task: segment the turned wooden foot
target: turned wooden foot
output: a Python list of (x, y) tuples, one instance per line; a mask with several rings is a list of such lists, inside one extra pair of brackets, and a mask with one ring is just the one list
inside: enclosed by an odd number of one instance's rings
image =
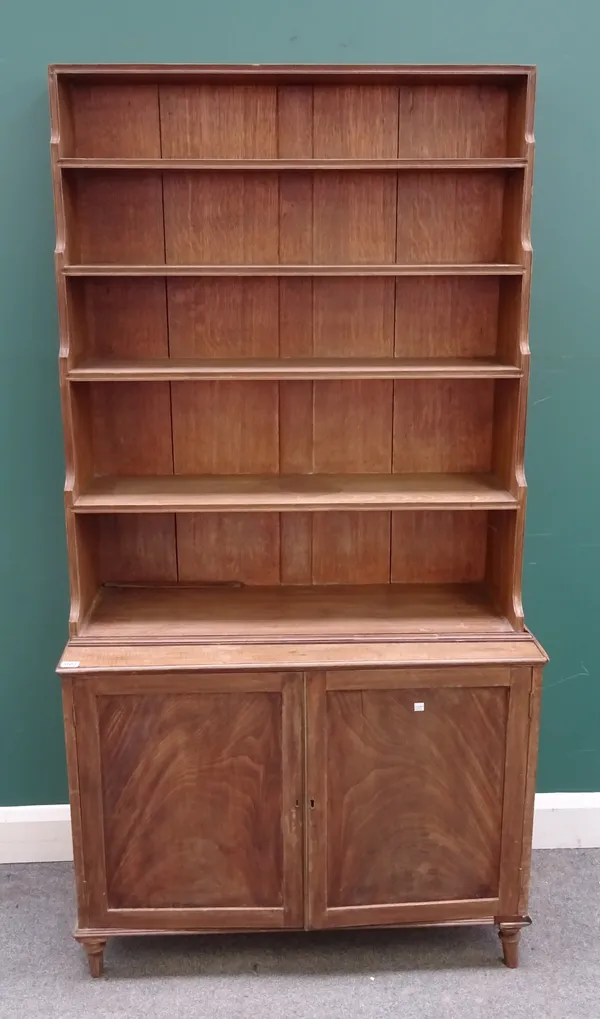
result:
[(91, 976), (95, 978), (102, 976), (104, 967), (104, 951), (106, 944), (106, 938), (94, 938), (78, 937), (77, 939), (86, 953)]
[(521, 934), (521, 926), (500, 925), (499, 936), (502, 944), (504, 960), (505, 965), (510, 968), (517, 968), (519, 961), (519, 942)]

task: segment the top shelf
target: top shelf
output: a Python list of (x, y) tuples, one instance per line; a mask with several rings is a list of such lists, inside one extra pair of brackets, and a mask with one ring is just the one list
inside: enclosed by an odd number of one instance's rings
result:
[(485, 64), (467, 64), (361, 65), (283, 64), (216, 65), (202, 64), (56, 64), (49, 67), (49, 75), (87, 83), (94, 82), (132, 82), (148, 80), (164, 82), (195, 82), (252, 83), (256, 82), (360, 84), (390, 82), (411, 83), (415, 82), (434, 83), (440, 82), (476, 84), (482, 82), (513, 80), (531, 76), (535, 73), (535, 65)]
[(150, 170), (173, 171), (324, 171), (435, 171), (516, 170), (525, 167), (528, 161), (524, 158), (427, 158), (393, 159), (201, 159), (129, 158), (90, 158), (59, 158), (59, 166), (66, 170)]

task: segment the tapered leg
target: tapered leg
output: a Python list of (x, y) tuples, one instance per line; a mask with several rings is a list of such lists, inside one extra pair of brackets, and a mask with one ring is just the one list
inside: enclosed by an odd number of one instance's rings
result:
[(504, 925), (500, 924), (499, 935), (502, 945), (505, 965), (510, 968), (517, 968), (519, 961), (519, 942), (521, 934), (521, 926)]
[(104, 967), (104, 951), (107, 939), (105, 938), (99, 938), (77, 937), (77, 941), (81, 944), (86, 953), (91, 976), (97, 978), (102, 975)]

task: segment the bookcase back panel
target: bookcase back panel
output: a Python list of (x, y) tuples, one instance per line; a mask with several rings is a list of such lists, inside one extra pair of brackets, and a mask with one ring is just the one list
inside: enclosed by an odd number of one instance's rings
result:
[[(89, 407), (93, 471), (94, 475), (193, 474), (292, 474), (479, 473), (493, 469), (494, 413), (500, 421), (502, 405), (509, 405), (515, 390), (511, 384), (482, 379), (468, 380), (435, 379), (398, 381), (364, 380), (277, 382), (262, 381), (89, 383), (79, 400)], [(511, 459), (497, 444), (496, 456), (508, 481)]]
[(240, 584), (258, 586), (285, 585), (354, 585), (400, 583), (435, 584), (484, 582), (490, 536), (499, 530), (498, 519), (504, 514), (479, 511), (434, 511), (374, 512), (288, 513), (108, 514), (77, 518), (78, 540), (92, 559), (98, 587), (104, 584)]
[(209, 83), (110, 84), (78, 82), (65, 89), (65, 128), (61, 133), (64, 155), (92, 157), (244, 159), (297, 158), (500, 158), (521, 153), (517, 140), (524, 134), (519, 93), (523, 85), (498, 83), (317, 84), (313, 85)]
[(66, 183), (67, 197), (67, 254), (72, 262), (111, 264), (165, 264), (162, 183), (161, 174), (146, 172), (132, 172), (127, 174), (87, 172), (70, 175)]
[(488, 263), (516, 257), (514, 236), (503, 220), (507, 177), (503, 172), (487, 172), (324, 172), (279, 174), (274, 172), (182, 173), (89, 171), (70, 175), (69, 258), (83, 263), (251, 265), (298, 264)]
[(70, 348), (76, 362), (88, 359), (110, 360), (167, 358), (169, 354), (169, 342), (167, 308), (167, 288), (165, 279), (139, 278), (76, 278), (69, 281), (68, 293)]
[[(520, 281), (479, 278), (444, 277), (291, 279), (261, 278), (214, 278), (150, 279), (142, 278), (74, 278), (69, 281), (71, 345), (77, 361), (87, 358), (114, 359), (191, 358), (208, 359), (295, 358), (364, 358), (490, 357), (500, 352), (509, 364), (516, 360), (514, 319)], [(505, 339), (503, 351), (498, 349), (500, 331)]]

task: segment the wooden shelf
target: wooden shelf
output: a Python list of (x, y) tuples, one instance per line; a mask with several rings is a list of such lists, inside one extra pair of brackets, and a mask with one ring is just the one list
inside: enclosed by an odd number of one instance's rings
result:
[(307, 358), (303, 359), (255, 359), (235, 360), (161, 359), (138, 361), (119, 361), (91, 360), (71, 369), (67, 375), (68, 380), (76, 382), (105, 381), (110, 382), (129, 381), (259, 380), (377, 379), (476, 378), (519, 378), (523, 373), (518, 367), (497, 362), (491, 359), (375, 359)]
[(388, 159), (201, 159), (194, 158), (180, 159), (146, 158), (71, 158), (59, 158), (59, 166), (65, 170), (147, 170), (170, 171), (324, 171), (402, 171), (513, 170), (524, 168), (528, 164), (526, 158), (422, 158)]
[(410, 84), (468, 84), (510, 83), (511, 79), (521, 79), (534, 73), (535, 65), (492, 65), (488, 64), (442, 65), (426, 64), (404, 65), (365, 64), (337, 66), (314, 64), (264, 64), (232, 65), (158, 64), (131, 64), (56, 64), (49, 67), (51, 75), (86, 83), (124, 83), (143, 84), (145, 79), (152, 82), (167, 83), (275, 84), (313, 85), (322, 83), (355, 85)]
[(128, 642), (209, 641), (329, 640), (343, 639), (354, 641), (412, 635), (445, 635), (463, 636), (512, 632), (509, 622), (493, 609), (485, 590), (480, 585), (366, 585), (346, 587), (256, 587), (208, 585), (204, 587), (103, 587), (80, 631), (83, 641), (124, 639)]
[(117, 513), (140, 512), (256, 511), (261, 510), (282, 511), (351, 509), (355, 510), (432, 509), (509, 509), (517, 507), (517, 498), (497, 484), (492, 475), (443, 474), (381, 475), (377, 474), (349, 475), (246, 475), (103, 477), (96, 478), (73, 502), (74, 509), (80, 513), (112, 512)]
[(66, 276), (91, 276), (192, 277), (248, 277), (258, 276), (303, 277), (425, 276), (518, 276), (523, 274), (524, 266), (519, 264), (499, 263), (467, 263), (463, 264), (435, 263), (431, 264), (393, 264), (371, 265), (364, 264), (342, 265), (287, 264), (271, 265), (175, 265), (157, 264), (135, 265), (107, 264), (64, 264), (62, 271)]

